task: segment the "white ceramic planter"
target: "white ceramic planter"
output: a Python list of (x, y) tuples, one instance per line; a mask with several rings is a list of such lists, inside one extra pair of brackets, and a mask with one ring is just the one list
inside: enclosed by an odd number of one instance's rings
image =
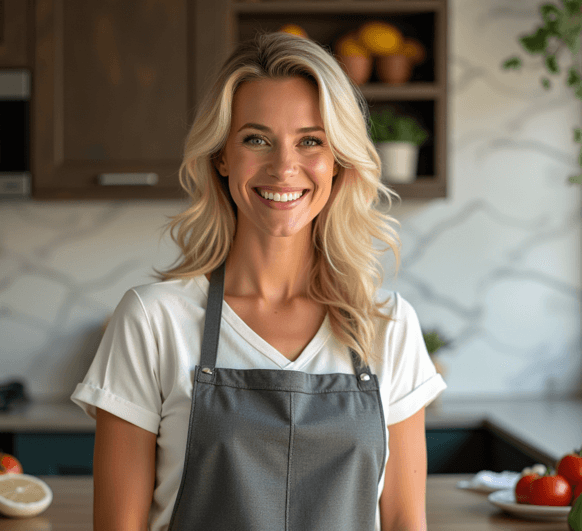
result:
[(409, 183), (415, 180), (417, 173), (419, 146), (408, 142), (386, 142), (377, 144), (376, 147), (382, 163), (382, 177), (386, 182), (393, 183)]

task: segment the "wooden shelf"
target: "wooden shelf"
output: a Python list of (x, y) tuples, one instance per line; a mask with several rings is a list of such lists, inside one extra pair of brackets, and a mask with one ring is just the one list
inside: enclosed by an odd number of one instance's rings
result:
[(420, 148), (418, 171), (421, 175), (413, 183), (389, 185), (403, 198), (414, 198), (425, 199), (447, 197), (446, 161), (447, 73), (446, 68), (447, 46), (447, 0), (315, 0), (307, 1), (283, 0), (248, 1), (229, 2), (229, 26), (232, 37), (232, 47), (240, 41), (252, 38), (259, 31), (278, 31), (283, 24), (294, 23), (302, 27), (311, 39), (332, 50), (337, 39), (348, 32), (371, 20), (380, 20), (398, 27), (406, 37), (416, 38), (426, 49), (426, 57), (423, 63), (414, 68), (410, 81), (402, 85), (390, 85), (379, 82), (375, 69), (369, 83), (358, 87), (372, 111), (390, 107), (417, 118), (429, 132), (429, 140)]
[(446, 184), (443, 179), (440, 179), (436, 176), (419, 176), (412, 183), (398, 184), (389, 183), (388, 186), (394, 190), (401, 198), (412, 198), (425, 199), (446, 197)]
[(413, 100), (436, 99), (444, 96), (444, 88), (434, 83), (424, 82), (416, 82), (399, 85), (390, 85), (382, 83), (371, 83), (364, 85), (358, 87), (367, 100)]
[(375, 13), (384, 13), (388, 14), (436, 11), (443, 8), (446, 3), (442, 0), (378, 0), (374, 1), (366, 0), (331, 0), (309, 1), (288, 1), (276, 0), (272, 1), (253, 2), (249, 1), (232, 2), (232, 10), (236, 13), (251, 13), (270, 14), (291, 12), (296, 13), (327, 13), (331, 14), (347, 12), (366, 14)]

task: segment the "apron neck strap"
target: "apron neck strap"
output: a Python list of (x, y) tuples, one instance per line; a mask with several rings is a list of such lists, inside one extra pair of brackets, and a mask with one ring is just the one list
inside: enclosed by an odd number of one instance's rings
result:
[[(204, 328), (203, 333), (202, 347), (200, 365), (211, 369), (215, 369), (217, 355), (221, 322), (222, 314), (222, 306), (224, 293), (225, 260), (221, 265), (216, 268), (211, 274)], [(370, 375), (370, 370), (368, 366), (363, 364), (356, 352), (350, 349), (351, 358), (355, 373), (360, 379), (365, 378), (364, 374)]]
[(225, 261), (214, 270), (211, 274), (204, 328), (203, 333), (202, 347), (200, 365), (212, 369), (215, 367), (218, 347), (222, 313), (222, 306), (224, 294), (224, 285)]

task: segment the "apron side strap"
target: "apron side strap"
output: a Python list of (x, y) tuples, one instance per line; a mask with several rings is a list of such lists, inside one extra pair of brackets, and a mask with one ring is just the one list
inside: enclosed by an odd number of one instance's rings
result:
[(205, 368), (214, 368), (216, 364), (217, 351), (218, 347), (224, 291), (225, 261), (211, 273), (207, 307), (204, 326), (200, 365)]
[(357, 376), (358, 380), (363, 381), (369, 381), (371, 376), (371, 372), (370, 367), (363, 363), (360, 357), (354, 350), (350, 348), (350, 351), (352, 362), (356, 376)]

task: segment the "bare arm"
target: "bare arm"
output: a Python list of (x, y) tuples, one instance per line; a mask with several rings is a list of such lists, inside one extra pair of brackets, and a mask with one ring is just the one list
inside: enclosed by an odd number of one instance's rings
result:
[(384, 488), (380, 500), (381, 527), (382, 531), (426, 531), (426, 496), (427, 462), (425, 431), (425, 420), (424, 407), (419, 412), (401, 422), (389, 426), (389, 458), (386, 466)]
[(97, 408), (97, 421), (94, 452), (93, 474), (94, 480), (94, 513), (93, 517), (94, 531), (143, 531), (147, 529), (148, 516), (153, 494), (155, 479), (155, 466), (156, 434), (138, 427), (106, 411)]

